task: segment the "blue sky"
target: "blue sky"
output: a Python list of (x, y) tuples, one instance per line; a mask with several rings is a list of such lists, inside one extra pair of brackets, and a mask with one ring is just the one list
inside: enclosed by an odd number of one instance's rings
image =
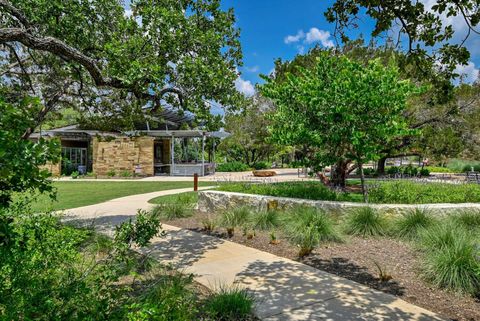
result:
[[(290, 60), (297, 54), (302, 52), (315, 45), (328, 46), (332, 45), (334, 25), (326, 22), (323, 13), (334, 0), (223, 0), (223, 8), (233, 7), (237, 18), (237, 24), (241, 31), (241, 40), (244, 56), (244, 66), (239, 70), (242, 72), (241, 79), (237, 80), (237, 88), (246, 93), (250, 94), (254, 85), (262, 80), (258, 77), (260, 73), (267, 74), (273, 69), (275, 58), (280, 58)], [(472, 52), (471, 63), (467, 66), (459, 67), (459, 72), (464, 73), (467, 80), (472, 81), (478, 73), (478, 68), (480, 64), (480, 39), (479, 35), (473, 35), (467, 43), (467, 48)], [(458, 41), (466, 31), (464, 22), (459, 19), (454, 19), (443, 17), (444, 21), (453, 24), (456, 31), (454, 41)], [(361, 34), (368, 40), (373, 23), (365, 19), (360, 27), (353, 35), (357, 36)], [(436, 0), (422, 0), (428, 9)]]
[[(275, 59), (291, 60), (296, 54), (305, 52), (313, 46), (318, 45), (326, 47), (333, 45), (334, 41), (333, 35), (334, 25), (327, 22), (323, 13), (335, 0), (222, 0), (222, 7), (225, 9), (233, 7), (237, 18), (237, 25), (241, 30), (241, 41), (244, 57), (244, 66), (240, 68), (241, 76), (237, 80), (236, 85), (238, 90), (248, 95), (253, 94), (255, 84), (262, 81), (258, 75), (263, 74), (268, 74), (272, 71)], [(480, 36), (473, 34), (465, 44), (472, 54), (468, 66), (458, 66), (457, 72), (464, 75), (464, 81), (471, 82), (477, 78), (480, 65)], [(459, 43), (467, 31), (466, 23), (460, 18), (441, 16), (445, 24), (451, 24), (456, 32), (451, 42)], [(372, 21), (364, 18), (359, 28), (349, 35), (354, 38), (362, 34), (368, 42), (373, 25)], [(421, 0), (427, 9), (436, 3), (436, 0)]]

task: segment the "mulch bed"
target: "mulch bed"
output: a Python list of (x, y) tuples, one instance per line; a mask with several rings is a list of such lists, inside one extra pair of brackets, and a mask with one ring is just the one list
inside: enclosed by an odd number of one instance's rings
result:
[[(433, 287), (424, 281), (419, 274), (418, 267), (420, 258), (418, 254), (409, 243), (385, 237), (379, 238), (348, 237), (344, 243), (334, 243), (326, 244), (318, 248), (310, 255), (302, 259), (298, 259), (298, 248), (290, 244), (281, 236), (280, 232), (276, 232), (280, 243), (276, 245), (270, 244), (270, 232), (257, 231), (254, 239), (248, 240), (241, 230), (236, 230), (233, 238), (228, 238), (223, 228), (217, 228), (211, 235), (287, 258), (298, 261), (327, 272), (352, 280), (370, 287), (396, 296), (408, 302), (440, 314), (453, 320), (464, 321), (480, 321), (480, 299), (459, 295)], [(166, 224), (205, 233), (202, 229), (201, 221), (209, 215), (197, 211), (193, 217), (165, 221)], [(393, 278), (384, 282), (379, 279), (379, 270), (375, 262)]]

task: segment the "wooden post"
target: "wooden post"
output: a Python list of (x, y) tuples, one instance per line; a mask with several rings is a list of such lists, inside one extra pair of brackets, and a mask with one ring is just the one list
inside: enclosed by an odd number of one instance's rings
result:
[(194, 173), (194, 190), (195, 192), (198, 191), (198, 173)]

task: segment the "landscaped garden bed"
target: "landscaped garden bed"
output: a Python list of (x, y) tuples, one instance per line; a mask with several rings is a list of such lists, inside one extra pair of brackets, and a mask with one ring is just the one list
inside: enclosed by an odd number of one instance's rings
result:
[[(182, 205), (184, 210), (177, 210), (174, 215), (167, 215), (165, 204), (161, 205), (164, 223), (211, 235), (304, 263), (321, 270), (341, 276), (394, 295), (406, 301), (455, 320), (480, 320), (480, 213), (471, 211), (454, 216), (439, 218), (432, 212), (418, 209), (398, 217), (386, 216), (367, 208), (361, 208), (354, 212), (329, 213), (299, 206), (286, 212), (276, 211), (261, 212), (245, 207), (218, 213), (211, 212), (207, 213), (192, 210), (181, 204), (195, 199), (191, 195), (181, 198), (167, 197), (165, 203)], [(162, 204), (161, 198), (155, 201)]]

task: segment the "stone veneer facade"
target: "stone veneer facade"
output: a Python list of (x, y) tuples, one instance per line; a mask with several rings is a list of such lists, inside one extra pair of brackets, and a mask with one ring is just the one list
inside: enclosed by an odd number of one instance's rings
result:
[(142, 176), (154, 176), (154, 137), (116, 137), (112, 140), (103, 140), (93, 136), (91, 146), (92, 150), (93, 172), (99, 176), (107, 176), (107, 173), (113, 171), (118, 175), (123, 171), (127, 171)]
[(50, 162), (48, 162), (48, 163), (42, 166), (40, 166), (40, 169), (49, 171), (53, 177), (60, 177), (61, 175), (61, 162), (58, 162), (54, 164)]

